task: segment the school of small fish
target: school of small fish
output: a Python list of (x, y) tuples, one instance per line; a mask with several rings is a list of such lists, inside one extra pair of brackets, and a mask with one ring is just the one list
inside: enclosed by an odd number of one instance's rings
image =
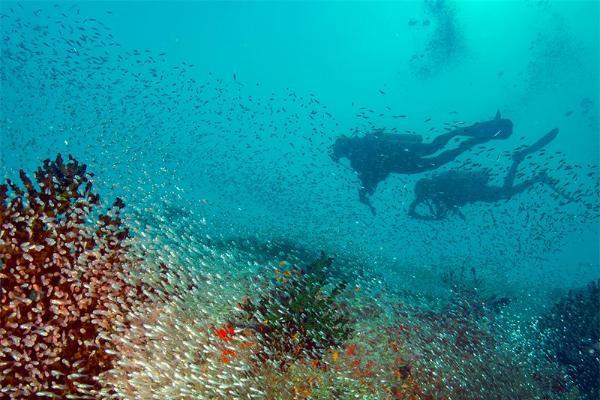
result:
[[(199, 76), (193, 65), (153, 50), (124, 48), (104, 21), (113, 15), (83, 16), (75, 3), (32, 5), (13, 3), (1, 7), (0, 120), (0, 170), (7, 178), (0, 195), (0, 357), (0, 398), (144, 399), (577, 399), (578, 390), (541, 346), (547, 333), (536, 327), (537, 311), (519, 289), (506, 293), (513, 282), (503, 282), (504, 270), (528, 263), (540, 266), (561, 249), (564, 239), (597, 223), (600, 213), (598, 166), (570, 163), (561, 151), (544, 151), (528, 160), (527, 175), (551, 169), (572, 202), (539, 187), (520, 197), (516, 206), (500, 203), (470, 209), (483, 223), (475, 227), (450, 221), (436, 224), (409, 221), (405, 215), (413, 180), (400, 178), (383, 183), (381, 191), (397, 201), (385, 205), (387, 217), (371, 222), (355, 197), (356, 177), (347, 167), (332, 164), (327, 151), (344, 126), (317, 95), (285, 88), (278, 92), (265, 91), (259, 82), (245, 82), (241, 74)], [(436, 115), (415, 121), (390, 105), (382, 110), (353, 103), (355, 134), (394, 124), (393, 132), (434, 136), (467, 123), (453, 110), (446, 121)], [(474, 149), (457, 167), (466, 171), (496, 166), (490, 178), (504, 177), (513, 150), (500, 152), (491, 143)], [(74, 155), (65, 162), (57, 153)], [(388, 90), (373, 88), (384, 98)]]

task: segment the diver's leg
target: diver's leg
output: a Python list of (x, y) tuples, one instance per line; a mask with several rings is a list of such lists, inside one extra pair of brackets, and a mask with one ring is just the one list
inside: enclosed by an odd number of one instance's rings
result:
[(506, 194), (511, 197), (524, 191), (535, 184), (542, 183), (548, 186), (552, 190), (559, 196), (563, 198), (569, 202), (576, 202), (577, 200), (570, 195), (559, 188), (557, 184), (559, 181), (548, 176), (545, 171), (535, 177), (524, 182), (509, 188), (504, 189)]
[(429, 143), (422, 143), (414, 146), (417, 153), (422, 156), (427, 156), (432, 154), (438, 151), (444, 147), (450, 140), (462, 133), (458, 129), (450, 132), (445, 133), (438, 136)]
[(504, 198), (510, 198), (515, 195), (519, 194), (536, 184), (545, 182), (545, 175), (541, 174), (535, 177), (513, 186), (509, 187), (503, 187), (503, 193)]
[(550, 188), (556, 195), (561, 197), (569, 202), (576, 202), (579, 201), (570, 194), (558, 186), (559, 180), (555, 178), (548, 176), (547, 172), (543, 171), (540, 175), (540, 180)]
[(494, 133), (489, 129), (491, 129), (488, 123), (476, 123), (476, 124), (469, 126), (458, 128), (437, 137), (430, 143), (421, 145), (422, 152), (419, 154), (422, 156), (430, 155), (438, 151), (448, 143), (448, 141), (457, 136), (461, 136), (468, 137), (485, 139), (485, 141), (496, 139), (506, 139), (512, 132), (512, 123), (510, 123), (510, 127), (506, 127), (498, 126), (499, 129)]
[(548, 144), (555, 139), (558, 134), (559, 130), (555, 128), (543, 136), (531, 145), (519, 151), (517, 151), (513, 154), (513, 158), (518, 157), (524, 158), (527, 155), (540, 150)]
[(521, 150), (514, 152), (512, 157), (513, 161), (509, 170), (509, 171), (504, 179), (503, 188), (507, 190), (513, 186), (516, 173), (519, 166), (526, 156), (534, 152), (541, 150), (545, 146), (551, 142), (556, 137), (559, 129), (555, 128), (543, 136), (537, 141), (531, 145)]
[(440, 166), (452, 161), (461, 154), (466, 151), (477, 145), (487, 142), (490, 138), (473, 138), (465, 141), (455, 148), (447, 150), (434, 157), (428, 158), (422, 158), (419, 166), (419, 170), (414, 172), (421, 172), (438, 168)]

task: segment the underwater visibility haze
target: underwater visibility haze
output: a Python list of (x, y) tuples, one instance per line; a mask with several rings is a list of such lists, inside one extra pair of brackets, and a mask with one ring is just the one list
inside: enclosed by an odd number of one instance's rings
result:
[(600, 329), (599, 36), (600, 4), (596, 1), (471, 1), (427, 0), (384, 2), (0, 2), (0, 399), (399, 399), (406, 400), (507, 399), (598, 399), (600, 395)]

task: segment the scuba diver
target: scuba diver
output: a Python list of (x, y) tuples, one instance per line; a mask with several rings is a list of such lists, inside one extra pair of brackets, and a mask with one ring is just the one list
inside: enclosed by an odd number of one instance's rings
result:
[[(371, 212), (375, 215), (375, 209), (371, 204), (369, 198), (374, 193), (379, 182), (385, 180), (390, 173), (413, 174), (432, 170), (452, 161), (459, 155), (475, 146), (486, 142), (492, 139), (506, 139), (512, 134), (513, 123), (508, 119), (502, 119), (499, 110), (494, 119), (459, 128), (441, 135), (429, 143), (424, 143), (422, 136), (418, 135), (387, 133), (380, 129), (361, 137), (348, 137), (343, 135), (337, 139), (332, 147), (330, 157), (338, 163), (341, 157), (349, 159), (351, 167), (358, 175), (361, 183), (359, 190), (359, 200), (370, 208)], [(454, 148), (445, 150), (436, 155), (449, 141), (458, 136), (469, 137)]]
[[(511, 166), (505, 178), (502, 186), (494, 186), (488, 185), (489, 177), (489, 170), (467, 171), (451, 170), (437, 175), (431, 178), (420, 179), (415, 186), (415, 197), (409, 208), (409, 216), (416, 219), (427, 220), (441, 220), (447, 217), (451, 212), (465, 219), (465, 216), (461, 213), (460, 208), (468, 203), (481, 202), (495, 202), (508, 199), (526, 190), (536, 184), (541, 183), (546, 184), (562, 197), (570, 198), (556, 189), (556, 181), (547, 176), (545, 171), (519, 184), (514, 184), (515, 176), (519, 166), (526, 156), (541, 149), (553, 140), (558, 135), (558, 129), (553, 129), (532, 145), (513, 153)], [(424, 209), (427, 213), (419, 213)]]

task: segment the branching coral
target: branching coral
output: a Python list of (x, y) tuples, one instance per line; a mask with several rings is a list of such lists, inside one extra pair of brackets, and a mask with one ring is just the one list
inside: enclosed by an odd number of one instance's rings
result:
[[(11, 398), (27, 398), (38, 396), (61, 398), (95, 398), (99, 386), (94, 377), (112, 367), (113, 359), (109, 337), (116, 322), (124, 318), (125, 312), (136, 300), (141, 299), (141, 288), (132, 284), (129, 278), (126, 240), (129, 231), (121, 225), (120, 212), (125, 204), (118, 198), (106, 213), (96, 212), (100, 204), (99, 196), (92, 191), (91, 175), (86, 173), (86, 167), (70, 156), (66, 164), (59, 153), (55, 161), (45, 160), (43, 166), (35, 172), (35, 183), (21, 170), (22, 187), (10, 181), (0, 187), (0, 378), (0, 393)], [(95, 216), (96, 222), (88, 222)]]

